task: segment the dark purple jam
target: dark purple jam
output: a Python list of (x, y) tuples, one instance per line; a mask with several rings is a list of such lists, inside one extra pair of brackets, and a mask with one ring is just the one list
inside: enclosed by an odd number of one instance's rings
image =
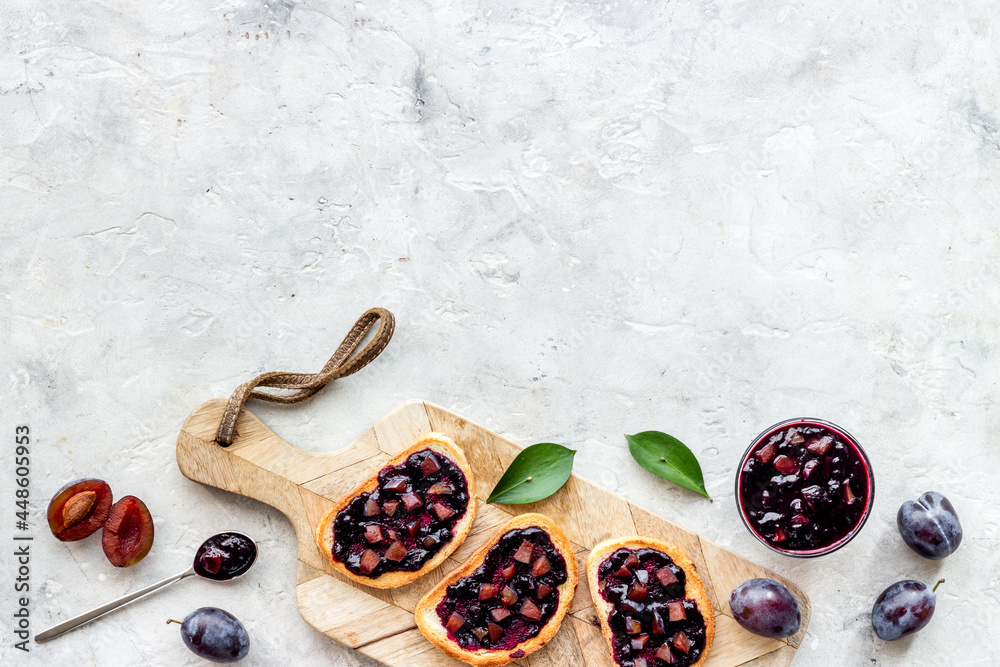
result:
[(658, 667), (663, 664), (690, 665), (697, 662), (705, 649), (706, 631), (704, 620), (694, 600), (684, 598), (686, 574), (668, 555), (653, 549), (632, 550), (622, 547), (601, 563), (598, 569), (599, 590), (603, 599), (614, 606), (607, 619), (612, 630), (612, 651), (617, 666), (624, 667)]
[(222, 581), (231, 579), (244, 573), (253, 565), (257, 556), (257, 549), (255, 543), (248, 536), (235, 532), (224, 532), (211, 537), (202, 544), (197, 553), (194, 562), (194, 569), (197, 574), (206, 578)]
[(483, 563), (472, 573), (447, 587), (446, 595), (435, 609), (450, 638), (466, 650), (510, 650), (525, 640), (535, 637), (556, 612), (559, 604), (559, 586), (568, 580), (566, 561), (554, 546), (548, 534), (540, 528), (531, 527), (508, 531), (487, 553)]
[(425, 449), (411, 454), (400, 466), (387, 466), (378, 474), (378, 487), (370, 493), (360, 494), (338, 513), (334, 523), (334, 557), (355, 574), (375, 578), (387, 572), (418, 570), (452, 539), (454, 526), (465, 514), (470, 498), (466, 477), (459, 467), (444, 455)]
[(822, 426), (801, 423), (777, 430), (761, 441), (747, 459), (740, 474), (740, 503), (747, 519), (760, 536), (779, 549), (797, 551), (820, 549), (838, 542), (856, 527), (864, 514), (870, 491), (866, 466), (857, 450), (839, 434)]

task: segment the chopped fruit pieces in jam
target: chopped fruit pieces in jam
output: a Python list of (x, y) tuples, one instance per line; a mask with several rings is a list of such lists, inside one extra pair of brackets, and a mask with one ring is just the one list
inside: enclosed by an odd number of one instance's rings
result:
[(530, 563), (532, 559), (532, 556), (534, 545), (529, 541), (525, 539), (514, 554), (513, 559), (521, 563)]
[(662, 568), (657, 571), (657, 578), (663, 586), (667, 586), (671, 584), (675, 583), (679, 580), (672, 568)]
[(456, 613), (452, 613), (449, 618), (445, 628), (452, 633), (456, 632), (466, 623), (463, 617)]
[(435, 503), (432, 507), (439, 520), (445, 520), (449, 518), (455, 514), (453, 510), (444, 504), (442, 503)]
[(551, 567), (547, 557), (543, 555), (535, 560), (532, 566), (532, 576), (537, 577), (541, 576), (551, 571)]
[(656, 658), (665, 662), (669, 664), (676, 664), (677, 661), (673, 654), (668, 645), (664, 645), (659, 649), (655, 655)]
[(651, 614), (652, 619), (651, 623), (652, 627), (652, 634), (665, 634), (665, 625), (661, 616), (658, 611), (652, 611)]
[(629, 600), (636, 602), (642, 602), (646, 597), (648, 590), (647, 586), (637, 582), (630, 588), (627, 595)]
[[(662, 664), (690, 665), (698, 661), (705, 648), (705, 627), (704, 620), (695, 602), (684, 598), (686, 577), (683, 569), (676, 565), (668, 555), (653, 549), (632, 549), (620, 548), (597, 567), (602, 598), (614, 607), (607, 618), (612, 634), (612, 650), (616, 665), (620, 667), (657, 667)], [(636, 588), (645, 588), (642, 599), (636, 600)], [(620, 574), (623, 568), (631, 573), (627, 579)]]
[(800, 468), (796, 460), (784, 455), (780, 455), (774, 460), (773, 465), (774, 469), (786, 475), (798, 473)]
[(382, 486), (383, 490), (402, 493), (406, 490), (407, 484), (407, 477), (394, 477), (386, 481)]
[(777, 445), (774, 443), (770, 443), (759, 451), (758, 451), (756, 456), (760, 462), (765, 464), (770, 462), (773, 458), (777, 450)]
[(396, 562), (402, 561), (408, 551), (401, 541), (396, 540), (389, 546), (384, 555), (386, 559)]
[[(334, 523), (334, 557), (355, 574), (376, 577), (388, 572), (418, 570), (452, 539), (455, 524), (464, 516), (470, 499), (467, 481), (459, 467), (445, 456), (425, 449), (410, 455), (401, 465), (385, 467), (378, 475), (378, 488), (355, 497), (338, 514)], [(447, 504), (441, 502), (438, 498), (447, 498)]]
[(541, 619), (541, 610), (528, 598), (521, 607), (520, 614), (526, 618), (536, 622)]
[(411, 512), (417, 509), (423, 505), (423, 503), (419, 495), (415, 493), (406, 493), (401, 496), (402, 501), (407, 511)]
[[(511, 650), (520, 643), (537, 635), (554, 614), (559, 604), (559, 586), (567, 581), (566, 561), (555, 548), (548, 534), (538, 527), (507, 531), (487, 552), (483, 563), (475, 570), (447, 588), (445, 596), (437, 606), (436, 613), (449, 632), (450, 639), (466, 650)], [(465, 619), (465, 624), (453, 632), (447, 622), (455, 614)], [(485, 635), (474, 630), (486, 628)]]
[(827, 453), (834, 442), (833, 436), (829, 435), (825, 435), (811, 441), (806, 445), (806, 449), (813, 454), (824, 455)]
[(369, 549), (364, 551), (360, 559), (359, 568), (364, 574), (369, 574), (381, 563), (381, 559), (375, 551)]
[(432, 475), (440, 470), (441, 468), (435, 455), (433, 454), (428, 454), (420, 464), (420, 469), (425, 477)]
[(490, 615), (493, 620), (498, 623), (502, 621), (511, 615), (511, 612), (506, 609), (501, 607), (490, 610)]
[(869, 491), (867, 471), (861, 455), (847, 438), (819, 424), (801, 424), (780, 428), (765, 437), (747, 459), (740, 474), (740, 503), (747, 520), (757, 533), (770, 543), (792, 551), (820, 549), (838, 542), (857, 526), (864, 512)]

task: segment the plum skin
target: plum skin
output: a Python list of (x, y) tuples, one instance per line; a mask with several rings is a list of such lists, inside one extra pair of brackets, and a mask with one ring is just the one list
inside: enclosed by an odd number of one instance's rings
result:
[(933, 616), (936, 604), (936, 594), (922, 582), (911, 580), (904, 580), (892, 584), (878, 596), (872, 610), (872, 625), (877, 636), (884, 641), (893, 641), (915, 633), (927, 625)]
[(773, 580), (761, 578), (755, 578), (742, 583), (731, 592), (729, 603), (735, 620), (745, 629), (757, 635), (773, 638), (783, 638), (796, 634), (802, 621), (798, 603), (785, 586)]
[(930, 491), (920, 496), (917, 501), (907, 501), (902, 504), (897, 513), (897, 527), (904, 542), (912, 549), (925, 558), (936, 560), (943, 559), (955, 551), (961, 544), (963, 533), (955, 508), (947, 498), (938, 492)]
[(181, 625), (181, 632), (183, 640), (190, 650), (200, 657), (219, 663), (228, 663), (240, 661), (249, 653), (249, 636), (241, 622), (227, 611), (213, 607), (203, 607), (195, 610), (186, 616)]

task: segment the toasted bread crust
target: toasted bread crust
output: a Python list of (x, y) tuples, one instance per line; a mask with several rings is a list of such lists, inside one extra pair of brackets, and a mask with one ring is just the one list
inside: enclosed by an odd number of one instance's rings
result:
[[(443, 434), (431, 432), (423, 435), (412, 445), (389, 460), (375, 474), (337, 502), (324, 516), (317, 527), (315, 535), (318, 547), (334, 569), (348, 578), (366, 586), (383, 589), (399, 587), (410, 583), (431, 571), (447, 559), (462, 543), (468, 535), (473, 525), (476, 513), (475, 483), (473, 471), (463, 452), (451, 438)], [(338, 513), (358, 495), (376, 490), (378, 483), (378, 475), (385, 467), (399, 465), (412, 454), (423, 449), (429, 449), (450, 459), (460, 468), (467, 480), (469, 501), (465, 514), (455, 525), (452, 539), (418, 570), (388, 572), (374, 578), (358, 575), (352, 572), (333, 555), (335, 519)]]
[[(560, 528), (549, 518), (540, 514), (529, 513), (516, 516), (502, 526), (460, 566), (451, 572), (421, 599), (415, 611), (417, 625), (425, 637), (450, 657), (478, 667), (499, 667), (537, 651), (555, 636), (565, 615), (571, 606), (579, 576), (577, 561), (572, 545)], [(564, 558), (567, 570), (567, 581), (557, 587), (560, 597), (556, 612), (542, 628), (537, 636), (520, 643), (514, 648), (501, 651), (482, 649), (475, 651), (464, 650), (448, 638), (448, 633), (436, 614), (436, 607), (445, 595), (447, 587), (475, 570), (484, 560), (487, 553), (508, 531), (536, 526), (546, 531), (555, 547)], [(523, 651), (523, 655), (511, 657), (516, 651)]]
[(614, 607), (602, 598), (599, 591), (598, 570), (600, 565), (618, 549), (625, 548), (634, 550), (646, 548), (657, 550), (669, 556), (673, 562), (684, 570), (686, 576), (685, 585), (685, 597), (696, 602), (705, 622), (706, 636), (705, 648), (700, 658), (690, 667), (701, 667), (707, 659), (714, 639), (715, 623), (714, 611), (703, 584), (691, 559), (678, 547), (663, 541), (644, 537), (638, 536), (607, 540), (595, 546), (588, 557), (586, 566), (588, 582), (593, 600), (598, 613), (602, 632), (608, 644), (612, 659), (615, 664), (612, 646), (612, 632), (607, 619)]

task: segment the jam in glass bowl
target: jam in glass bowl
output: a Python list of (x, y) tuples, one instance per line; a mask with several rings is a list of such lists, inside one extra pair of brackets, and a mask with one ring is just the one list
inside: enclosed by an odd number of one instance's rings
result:
[(736, 499), (741, 518), (752, 534), (765, 545), (781, 554), (796, 557), (813, 557), (828, 554), (847, 544), (861, 529), (869, 516), (874, 498), (874, 480), (870, 461), (858, 442), (842, 428), (819, 419), (804, 418), (785, 421), (770, 427), (755, 439), (742, 458), (736, 480)]

